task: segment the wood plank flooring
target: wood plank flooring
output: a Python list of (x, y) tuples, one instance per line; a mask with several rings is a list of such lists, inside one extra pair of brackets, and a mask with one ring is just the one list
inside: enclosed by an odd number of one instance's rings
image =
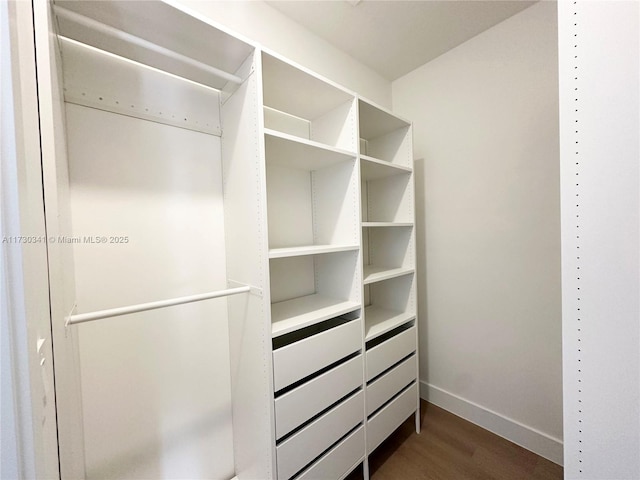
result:
[[(416, 435), (413, 415), (370, 456), (371, 480), (563, 480), (563, 468), (535, 454), (436, 406), (422, 401), (422, 434)], [(349, 476), (348, 480), (362, 480), (362, 469), (359, 468)]]

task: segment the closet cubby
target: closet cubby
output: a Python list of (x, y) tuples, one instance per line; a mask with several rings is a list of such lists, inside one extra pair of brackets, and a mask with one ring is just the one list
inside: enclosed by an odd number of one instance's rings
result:
[[(374, 225), (412, 224), (414, 220), (413, 194), (412, 175), (410, 171), (394, 175), (371, 179), (367, 179), (365, 173), (361, 173), (361, 190), (362, 220), (364, 225)], [(363, 171), (367, 161), (361, 161)]]
[(356, 117), (356, 103), (354, 95), (337, 85), (283, 59), (276, 55), (263, 52), (262, 56), (263, 72), (264, 122), (266, 128), (289, 134), (304, 139), (353, 152), (357, 152)]
[(333, 149), (315, 146), (300, 142), (289, 136), (267, 131), (265, 135), (267, 198), (269, 229), (269, 257), (274, 258), (359, 249), (359, 238), (357, 226), (358, 210), (356, 161), (353, 155)]
[(351, 311), (360, 307), (360, 278), (358, 265), (359, 251), (353, 251), (270, 259), (270, 268), (272, 336), (277, 337)]
[(365, 341), (369, 341), (415, 318), (416, 314), (415, 285), (415, 276), (412, 272), (386, 280), (365, 285)]
[(363, 247), (363, 281), (365, 285), (413, 272), (415, 268), (415, 255), (413, 243), (413, 227), (400, 227), (364, 228), (362, 237)]
[(360, 98), (358, 102), (359, 116), (360, 154), (363, 159), (373, 161), (383, 161), (401, 167), (408, 167), (412, 165), (413, 161), (411, 130), (411, 124), (388, 111)]

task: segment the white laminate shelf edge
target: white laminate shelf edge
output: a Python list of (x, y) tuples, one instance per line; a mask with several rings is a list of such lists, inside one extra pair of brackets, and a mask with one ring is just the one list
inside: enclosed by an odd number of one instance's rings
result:
[(297, 330), (344, 314), (360, 308), (360, 304), (356, 302), (338, 299), (319, 294), (315, 294), (271, 304), (272, 327), (272, 336), (277, 337)]
[(277, 165), (304, 170), (311, 171), (323, 168), (340, 162), (355, 159), (356, 152), (351, 152), (330, 146), (325, 144), (280, 132), (275, 130), (264, 128), (267, 159), (267, 163)]
[(365, 341), (369, 341), (392, 330), (397, 327), (402, 325), (416, 318), (415, 313), (409, 312), (401, 312), (383, 308), (371, 305), (365, 308)]
[(387, 161), (364, 155), (360, 155), (361, 161), (361, 175), (363, 180), (372, 180), (402, 174), (408, 174), (412, 173), (412, 168), (400, 165), (393, 164)]
[(388, 227), (413, 227), (415, 223), (409, 222), (362, 222), (362, 227), (365, 228)]
[(351, 251), (355, 251), (359, 249), (359, 245), (310, 245), (308, 246), (273, 248), (269, 250), (269, 259), (291, 257), (331, 253)]
[(414, 273), (414, 268), (410, 267), (383, 267), (368, 265), (364, 265), (364, 280), (363, 282), (365, 285), (397, 277)]

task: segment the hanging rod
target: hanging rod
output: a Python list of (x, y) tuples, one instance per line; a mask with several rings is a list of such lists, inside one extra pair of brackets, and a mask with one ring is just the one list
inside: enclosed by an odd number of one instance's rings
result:
[(81, 314), (76, 314), (68, 316), (65, 324), (66, 326), (118, 316), (145, 311), (163, 308), (178, 305), (202, 301), (205, 300), (235, 295), (253, 291), (252, 287), (248, 285), (244, 286), (194, 295), (179, 297), (171, 299), (140, 304), (103, 310)]
[(54, 5), (55, 14), (60, 17), (100, 32), (104, 34), (144, 48), (179, 61), (205, 71), (217, 77), (239, 85), (243, 82), (242, 78), (169, 49), (111, 26), (102, 23), (57, 5)]

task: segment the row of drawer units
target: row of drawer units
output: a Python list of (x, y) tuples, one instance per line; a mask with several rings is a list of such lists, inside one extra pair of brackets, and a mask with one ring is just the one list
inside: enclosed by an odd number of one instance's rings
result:
[[(362, 351), (362, 330), (361, 309), (277, 338), (273, 342), (273, 357), (275, 400), (276, 450), (278, 479), (313, 479), (342, 478), (361, 463), (392, 432), (418, 408), (416, 328), (414, 319), (366, 343), (364, 355)], [(367, 432), (365, 447), (365, 411)]]

